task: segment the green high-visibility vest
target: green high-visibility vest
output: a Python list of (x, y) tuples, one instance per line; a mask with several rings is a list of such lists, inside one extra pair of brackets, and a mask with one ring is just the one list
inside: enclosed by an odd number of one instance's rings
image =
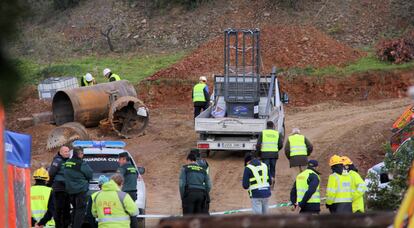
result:
[[(312, 170), (310, 169), (306, 169), (298, 175), (297, 174), (296, 181), (297, 200), (297, 204), (301, 202), (305, 194), (308, 190), (309, 189), (309, 185), (307, 181), (309, 177), (309, 175), (313, 173), (317, 175), (319, 180), (320, 180), (320, 178), (318, 174)], [(311, 198), (306, 202), (308, 203), (320, 203), (320, 188), (319, 183), (316, 191), (312, 194)]]
[[(265, 188), (270, 186), (268, 180), (269, 182), (268, 169), (266, 165), (267, 164), (261, 163), (261, 165), (259, 166), (254, 166), (250, 164), (245, 167), (249, 168), (252, 171), (253, 177), (249, 179), (249, 187), (248, 192), (249, 190), (249, 194), (251, 197), (251, 191), (256, 189)], [(260, 174), (261, 172), (261, 176)]]
[[(48, 207), (48, 203), (52, 189), (50, 187), (38, 185), (33, 185), (35, 186), (32, 186), (30, 191), (31, 205), (31, 209), (32, 217), (38, 222), (41, 220), (47, 211)], [(47, 226), (55, 226), (55, 222), (52, 218), (46, 225)]]
[(353, 195), (352, 197), (353, 192), (351, 188), (351, 178), (349, 174), (345, 172), (341, 175), (340, 175), (336, 173), (331, 174), (329, 177), (326, 192), (327, 199), (326, 200), (326, 204), (329, 205), (336, 203), (351, 203), (353, 199)]
[(279, 132), (275, 130), (270, 129), (266, 129), (262, 131), (262, 140), (261, 151), (264, 152), (278, 152), (278, 146), (279, 136)]
[(204, 95), (204, 89), (206, 86), (206, 84), (202, 83), (197, 83), (193, 88), (193, 102), (206, 102), (206, 99)]
[(290, 157), (303, 155), (307, 156), (307, 148), (305, 142), (305, 138), (303, 135), (297, 134), (295, 134), (288, 137), (288, 138), (290, 145)]
[(86, 86), (90, 86), (94, 85), (94, 81), (93, 80), (90, 82), (87, 81), (85, 76), (83, 76), (82, 79), (84, 85)]
[(116, 74), (112, 74), (109, 79), (114, 78), (116, 82), (117, 81), (120, 81), (121, 80), (120, 76)]

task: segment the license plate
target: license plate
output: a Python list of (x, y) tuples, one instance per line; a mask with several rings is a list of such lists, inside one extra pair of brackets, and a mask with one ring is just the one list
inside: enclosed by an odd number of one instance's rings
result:
[(223, 148), (242, 148), (242, 144), (238, 143), (223, 143)]

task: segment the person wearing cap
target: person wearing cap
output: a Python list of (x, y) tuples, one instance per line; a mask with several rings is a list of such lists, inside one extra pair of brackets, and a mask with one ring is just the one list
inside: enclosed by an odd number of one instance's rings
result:
[[(95, 218), (92, 213), (92, 204), (96, 196), (99, 191), (97, 191), (93, 193), (92, 194), (88, 199), (86, 215), (84, 220), (88, 223), (88, 227), (91, 228), (98, 228), (98, 224)], [(98, 179), (98, 184), (99, 190), (102, 190), (102, 185), (110, 181), (108, 177), (104, 175), (100, 175)]]
[(87, 197), (87, 193), (89, 189), (89, 181), (92, 180), (93, 175), (93, 171), (88, 164), (84, 161), (82, 159), (84, 155), (83, 148), (79, 147), (75, 147), (71, 158), (67, 160), (64, 164), (64, 169), (65, 187), (66, 191), (69, 196), (73, 209), (72, 214), (72, 227), (81, 227), (85, 215), (86, 209)]
[(288, 138), (288, 139), (284, 148), (285, 148), (285, 154), (288, 159), (289, 159), (290, 167), (298, 167), (298, 171), (302, 173), (303, 167), (307, 167), (308, 160), (308, 156), (310, 156), (313, 150), (313, 147), (311, 143), (304, 135), (300, 134), (300, 129), (298, 128), (293, 128), (292, 133)]
[(48, 187), (47, 183), (49, 180), (49, 176), (48, 171), (42, 167), (34, 171), (33, 177), (36, 183), (30, 188), (30, 197), (31, 215), (32, 215), (31, 219), (33, 227), (42, 227), (46, 225), (52, 227), (56, 226), (54, 222), (52, 212), (54, 211), (53, 198), (51, 196), (52, 192), (52, 188)]
[(204, 75), (199, 78), (199, 83), (198, 83), (193, 87), (192, 94), (192, 98), (194, 106), (194, 118), (196, 118), (200, 113), (208, 108), (210, 100), (210, 97), (208, 87), (206, 83), (207, 83), (207, 79)]
[(179, 189), (182, 202), (183, 215), (200, 214), (205, 214), (209, 212), (205, 209), (207, 197), (211, 189), (211, 184), (209, 176), (204, 168), (200, 166), (197, 162), (196, 156), (192, 153), (189, 153), (187, 157), (187, 164), (182, 167), (180, 172), (179, 181)]
[(109, 68), (105, 68), (103, 71), (104, 78), (105, 77), (110, 81), (108, 82), (119, 81), (121, 80), (121, 77), (119, 75), (115, 74), (113, 74), (111, 70)]
[[(98, 227), (101, 228), (124, 227), (131, 227), (131, 217), (137, 217), (138, 210), (134, 201), (130, 195), (120, 190), (116, 182), (112, 179), (102, 184), (102, 191), (97, 192), (92, 202), (92, 213), (94, 217), (98, 219)], [(120, 174), (116, 174), (113, 176), (121, 176)]]
[(319, 172), (317, 171), (318, 163), (316, 160), (311, 160), (308, 162), (307, 169), (298, 174), (291, 190), (290, 196), (291, 202), (295, 209), (300, 208), (300, 213), (306, 213), (319, 214), (320, 210), (320, 181)]
[(276, 164), (279, 156), (278, 154), (279, 150), (283, 148), (283, 137), (278, 131), (274, 130), (274, 123), (268, 120), (266, 129), (262, 131), (258, 138), (256, 146), (256, 152), (261, 159), (268, 167), (268, 172), (272, 179), (271, 188), (274, 189), (275, 181), (275, 176)]
[(70, 215), (70, 202), (69, 197), (65, 190), (64, 165), (65, 162), (69, 159), (70, 155), (69, 148), (66, 146), (62, 146), (54, 157), (52, 162), (49, 168), (48, 172), (50, 180), (49, 181), (49, 185), (52, 186), (53, 193), (52, 193), (54, 209), (54, 213), (53, 214), (55, 223), (57, 228), (67, 228), (71, 222)]
[(131, 160), (128, 153), (127, 152), (123, 152), (118, 155), (118, 161), (119, 165), (118, 172), (119, 173), (123, 176), (124, 180), (122, 190), (123, 191), (129, 194), (134, 201), (138, 200), (137, 199), (137, 184), (138, 172), (136, 168), (132, 165)]
[(350, 175), (346, 172), (344, 172), (344, 168), (342, 158), (337, 155), (333, 155), (329, 161), (329, 166), (331, 167), (332, 173), (329, 177), (326, 190), (326, 205), (331, 213), (352, 213), (352, 205), (353, 199), (351, 185), (351, 179)]
[(353, 194), (352, 209), (353, 213), (363, 213), (365, 212), (364, 199), (364, 195), (367, 190), (367, 187), (364, 180), (361, 177), (358, 172), (358, 170), (355, 166), (350, 158), (346, 156), (342, 156), (343, 166), (344, 164), (345, 171), (349, 173), (349, 175), (351, 178), (351, 188), (353, 192)]
[(96, 82), (94, 78), (91, 73), (87, 73), (82, 77), (81, 82), (81, 87), (87, 86), (91, 86), (96, 84)]
[[(199, 149), (195, 148), (192, 148), (190, 152), (191, 153), (195, 155), (196, 159), (196, 163), (203, 168), (204, 168), (208, 176), (210, 170), (208, 162), (205, 159), (201, 158), (201, 155)], [(209, 212), (210, 201), (210, 197), (209, 193), (207, 193), (206, 200), (204, 208), (204, 212), (207, 213)]]
[(272, 177), (268, 173), (268, 169), (266, 164), (262, 162), (258, 159), (249, 154), (245, 158), (245, 166), (243, 176), (242, 187), (248, 190), (249, 196), (251, 199), (252, 209), (254, 214), (266, 214), (268, 210), (269, 199), (271, 195), (270, 186), (272, 182)]

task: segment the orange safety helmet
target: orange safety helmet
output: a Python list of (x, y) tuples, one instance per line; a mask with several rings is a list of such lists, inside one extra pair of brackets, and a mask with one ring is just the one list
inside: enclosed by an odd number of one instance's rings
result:
[(341, 157), (343, 165), (352, 165), (353, 164), (352, 160), (348, 157), (347, 156), (343, 156)]
[(333, 155), (330, 159), (329, 162), (329, 166), (331, 166), (339, 164), (343, 164), (342, 158), (341, 157), (337, 155)]

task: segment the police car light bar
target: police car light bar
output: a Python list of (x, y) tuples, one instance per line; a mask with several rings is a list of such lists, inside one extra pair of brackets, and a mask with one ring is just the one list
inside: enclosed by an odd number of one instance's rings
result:
[(74, 147), (91, 148), (124, 148), (126, 145), (126, 143), (122, 141), (83, 141), (77, 140), (72, 143), (73, 148)]

